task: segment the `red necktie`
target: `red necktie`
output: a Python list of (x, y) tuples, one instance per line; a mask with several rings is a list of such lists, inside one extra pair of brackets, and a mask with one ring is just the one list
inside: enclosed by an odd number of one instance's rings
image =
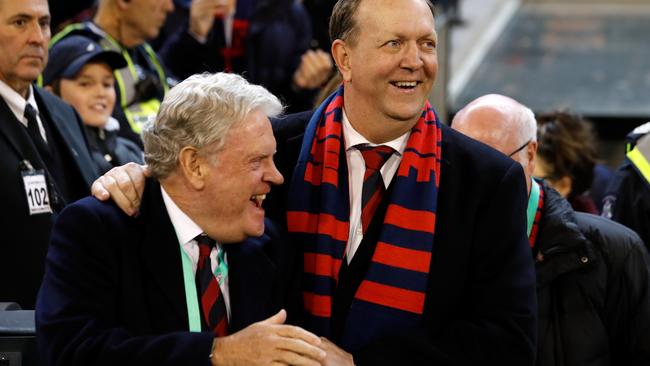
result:
[(200, 235), (195, 238), (199, 246), (199, 259), (197, 265), (196, 280), (202, 316), (204, 323), (208, 329), (213, 331), (216, 336), (224, 336), (228, 335), (228, 321), (224, 298), (222, 294), (217, 280), (212, 270), (210, 254), (215, 245), (214, 240), (205, 235)]
[(385, 188), (380, 169), (385, 163), (394, 151), (391, 147), (385, 146), (361, 146), (357, 147), (362, 154), (366, 167), (362, 191), (362, 209), (361, 218), (363, 233), (365, 233), (380, 203), (385, 192)]

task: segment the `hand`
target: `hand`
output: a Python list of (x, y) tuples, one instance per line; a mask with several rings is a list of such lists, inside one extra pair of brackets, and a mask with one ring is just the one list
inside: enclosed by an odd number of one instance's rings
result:
[(332, 60), (329, 54), (319, 49), (317, 51), (309, 50), (301, 56), (301, 62), (293, 77), (294, 84), (301, 89), (312, 89), (320, 87), (324, 82), (328, 80), (332, 70), (333, 64)]
[(263, 321), (255, 323), (236, 333), (225, 337), (216, 338), (214, 343), (211, 361), (213, 366), (230, 365), (249, 365), (253, 364), (266, 365), (292, 365), (319, 366), (325, 358), (325, 352), (320, 348), (321, 340), (313, 334), (301, 328), (282, 324), (286, 319), (286, 311), (282, 310), (275, 315)]
[(137, 214), (145, 184), (145, 180), (150, 174), (146, 166), (142, 166), (135, 163), (129, 163), (122, 166), (113, 168), (94, 182), (91, 187), (91, 194), (102, 202), (112, 198), (118, 206), (126, 213), (131, 216)]
[(213, 26), (214, 22), (214, 17), (223, 15), (231, 11), (234, 9), (235, 0), (193, 0), (190, 6), (189, 25), (189, 33), (198, 38), (201, 42), (205, 42), (209, 33)]
[(321, 336), (321, 348), (325, 351), (327, 355), (325, 361), (322, 365), (354, 365), (353, 356), (340, 348), (326, 338)]

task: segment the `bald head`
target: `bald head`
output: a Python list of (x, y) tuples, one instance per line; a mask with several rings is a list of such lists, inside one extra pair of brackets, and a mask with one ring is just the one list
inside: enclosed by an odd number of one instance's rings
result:
[(478, 98), (471, 102), (457, 113), (452, 122), (452, 128), (466, 135), (484, 143), (509, 156), (523, 165), (527, 178), (528, 185), (530, 190), (530, 179), (534, 170), (534, 160), (537, 146), (536, 139), (536, 123), (534, 115), (530, 109), (513, 99), (502, 95), (490, 94)]

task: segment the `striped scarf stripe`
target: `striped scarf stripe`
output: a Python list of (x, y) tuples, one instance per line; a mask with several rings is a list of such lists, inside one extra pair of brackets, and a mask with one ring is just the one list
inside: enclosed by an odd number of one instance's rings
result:
[[(441, 130), (434, 111), (427, 102), (420, 119), (412, 130), (400, 164), (392, 183), (394, 187), (369, 269), (355, 295), (344, 334), (343, 345), (353, 349), (356, 343), (362, 342), (386, 332), (416, 325), (423, 311), (434, 237), (437, 190), (440, 178)], [(321, 335), (329, 336), (332, 311), (332, 294), (337, 285), (339, 272), (345, 256), (349, 232), (349, 199), (347, 165), (342, 140), (343, 86), (328, 98), (314, 114), (307, 128), (298, 164), (291, 182), (291, 196), (288, 203), (288, 225), (293, 241), (303, 246), (304, 271), (303, 292), (304, 307), (307, 315), (307, 328)], [(355, 340), (346, 343), (346, 334)]]

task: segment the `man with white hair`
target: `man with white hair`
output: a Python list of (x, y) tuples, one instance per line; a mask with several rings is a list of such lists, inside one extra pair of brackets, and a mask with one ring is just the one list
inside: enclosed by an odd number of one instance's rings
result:
[(325, 356), (318, 337), (302, 329), (284, 324), (287, 313), (283, 310), (285, 289), (291, 282), (286, 266), (279, 261), (286, 256), (265, 225), (263, 201), (272, 186), (284, 181), (273, 162), (276, 145), (268, 117), (283, 110), (279, 100), (262, 87), (249, 84), (239, 76), (231, 74), (205, 74), (191, 77), (170, 91), (163, 102), (157, 120), (144, 130), (145, 158), (153, 175), (146, 184), (138, 217), (129, 217), (114, 205), (87, 198), (70, 205), (60, 216), (54, 228), (47, 259), (46, 274), (38, 298), (36, 314), (39, 354), (47, 365), (153, 364), (162, 365), (205, 365), (270, 364), (318, 365)]
[(452, 123), (452, 128), (489, 145), (520, 163), (524, 169), (529, 195), (527, 218), (529, 242), (536, 262), (539, 321), (537, 364), (541, 366), (594, 364), (603, 365), (650, 365), (650, 293), (649, 258), (642, 242), (636, 234), (621, 225), (597, 216), (573, 211), (569, 203), (544, 182), (533, 179), (537, 149), (535, 116), (530, 109), (509, 97), (493, 94), (480, 97), (471, 102), (456, 115)]

